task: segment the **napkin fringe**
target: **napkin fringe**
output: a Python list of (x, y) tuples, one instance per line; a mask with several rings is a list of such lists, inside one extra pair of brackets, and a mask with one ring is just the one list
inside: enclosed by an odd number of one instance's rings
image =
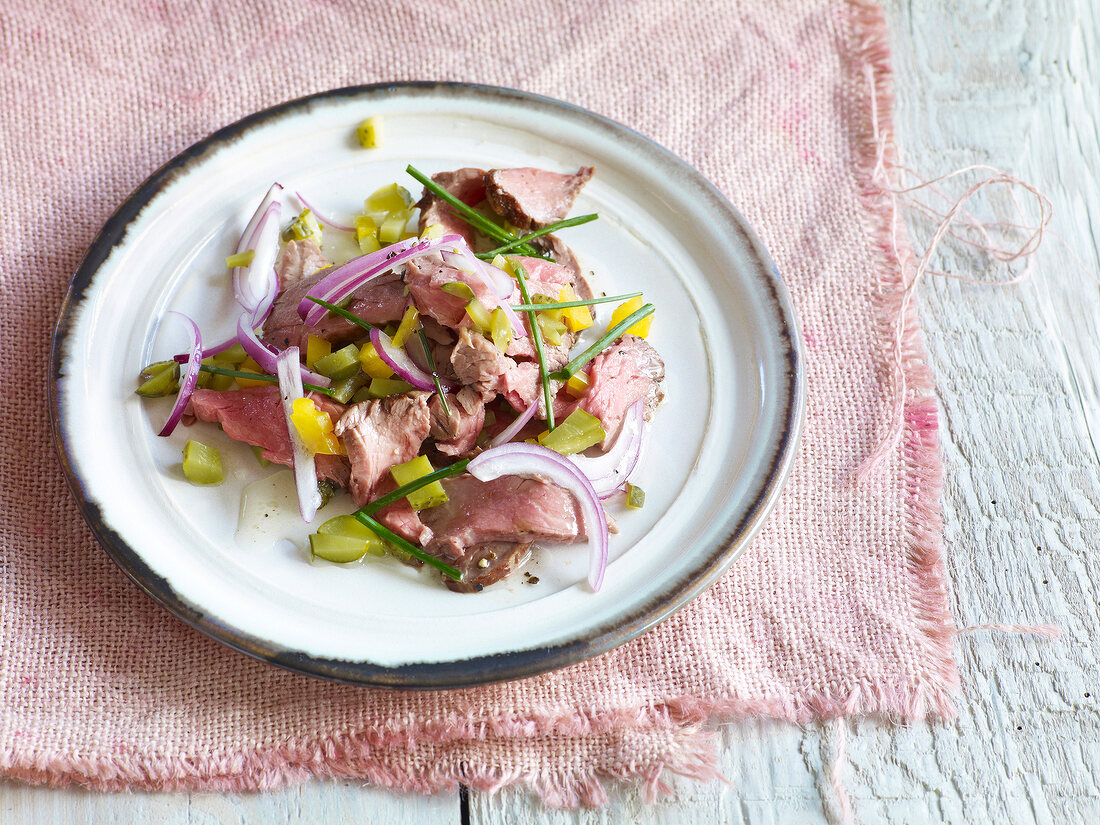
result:
[[(932, 372), (927, 363), (914, 304), (904, 302), (906, 284), (915, 271), (915, 258), (910, 247), (897, 199), (883, 183), (896, 176), (896, 148), (892, 113), (894, 104), (888, 28), (882, 8), (872, 0), (850, 0), (854, 28), (856, 76), (866, 73), (871, 87), (871, 119), (859, 144), (858, 175), (867, 231), (881, 251), (874, 274), (879, 288), (873, 293), (880, 325), (884, 374), (889, 375), (893, 354), (889, 349), (900, 314), (905, 313), (901, 340), (901, 367), (906, 377), (907, 397), (901, 399), (903, 428), (901, 447), (904, 464), (907, 512), (905, 544), (910, 575), (910, 599), (915, 608), (917, 629), (928, 654), (923, 657), (925, 669), (916, 682), (878, 692), (887, 710), (908, 719), (918, 719), (930, 710), (947, 721), (958, 715), (954, 700), (961, 684), (952, 646), (956, 635), (943, 563), (941, 497), (943, 471), (938, 432), (938, 419)], [(828, 709), (849, 714), (868, 711), (858, 695), (852, 695), (842, 709)], [(863, 693), (868, 686), (858, 687), (853, 694)]]

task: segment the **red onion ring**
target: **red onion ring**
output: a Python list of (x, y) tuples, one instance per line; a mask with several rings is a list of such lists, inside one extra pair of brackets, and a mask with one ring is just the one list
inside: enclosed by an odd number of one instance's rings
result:
[(284, 188), (277, 182), (271, 187), (244, 230), (236, 248), (236, 254), (252, 249), (255, 255), (247, 267), (235, 267), (232, 271), (232, 279), (235, 298), (241, 306), (247, 309), (254, 309), (263, 299), (252, 290), (252, 282), (257, 271), (266, 273), (269, 269), (273, 270), (278, 253), (278, 225), (282, 207), (277, 199)]
[(355, 227), (342, 224), (331, 220), (310, 204), (300, 192), (296, 191), (295, 195), (304, 206), (311, 211), (322, 225), (334, 228), (343, 231), (355, 231)]
[[(277, 359), (280, 353), (272, 347), (259, 340), (252, 325), (252, 313), (246, 312), (239, 317), (237, 326), (238, 340), (248, 354), (265, 373), (272, 375), (277, 374)], [(331, 380), (300, 365), (300, 379), (322, 387), (330, 387)]]
[(394, 346), (391, 338), (375, 326), (370, 332), (370, 338), (378, 355), (400, 378), (416, 388), (422, 390), (435, 390), (434, 380), (430, 374), (419, 367), (403, 349)]
[[(253, 312), (250, 324), (252, 329), (261, 326), (269, 316), (280, 288), (277, 273), (273, 267), (268, 273), (268, 287), (264, 296)], [(204, 349), (202, 353), (203, 359), (220, 354), (241, 342), (238, 335)], [(177, 354), (173, 359), (180, 363), (186, 363), (188, 354)]]
[(529, 405), (527, 409), (516, 418), (506, 429), (501, 432), (490, 441), (490, 447), (496, 447), (510, 442), (533, 417), (538, 407), (537, 402)]
[(331, 303), (338, 303), (362, 285), (404, 263), (429, 254), (456, 243), (465, 243), (459, 235), (445, 235), (435, 240), (408, 239), (351, 260), (336, 268), (311, 288), (298, 307), (299, 314), (308, 325), (313, 326), (319, 323), (329, 311), (324, 307), (311, 301), (308, 297), (315, 297)]
[(189, 317), (181, 313), (169, 310), (166, 314), (178, 316), (186, 322), (191, 338), (191, 343), (185, 369), (175, 403), (165, 424), (157, 435), (165, 437), (170, 435), (178, 424), (196, 386), (202, 357), (201, 335), (197, 324)]
[(607, 520), (600, 501), (588, 478), (570, 461), (554, 451), (536, 444), (509, 443), (487, 450), (470, 462), (466, 470), (485, 483), (504, 475), (541, 476), (573, 493), (581, 509), (590, 551), (589, 584), (595, 592), (601, 588), (608, 561), (609, 534)]
[(573, 455), (569, 457), (591, 481), (594, 488), (601, 499), (606, 499), (621, 490), (623, 484), (627, 482), (639, 463), (643, 445), (644, 427), (644, 399), (639, 399), (628, 410), (623, 418), (621, 427), (615, 441), (604, 455), (590, 457), (582, 455)]
[(317, 483), (314, 454), (307, 449), (291, 419), (294, 400), (304, 397), (300, 366), (300, 356), (298, 347), (294, 346), (284, 350), (276, 357), (276, 367), (284, 412), (292, 449), (293, 467), (300, 511), (304, 521), (308, 523), (312, 521), (321, 503), (321, 498)]

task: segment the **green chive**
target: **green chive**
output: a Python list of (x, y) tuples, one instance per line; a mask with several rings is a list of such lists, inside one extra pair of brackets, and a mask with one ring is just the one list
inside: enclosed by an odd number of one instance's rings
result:
[(427, 336), (423, 328), (418, 328), (418, 333), (435, 386), (444, 413), (449, 420), (451, 414), (447, 400), (438, 375), (434, 358), (431, 352)]
[(462, 574), (457, 569), (434, 557), (389, 530), (376, 520), (358, 511), (355, 516), (359, 521), (376, 533), (383, 539), (416, 558), (438, 569), (451, 578), (457, 581), (462, 581)]
[(610, 329), (590, 347), (571, 361), (560, 370), (554, 373), (550, 377), (560, 380), (567, 380), (571, 377), (624, 333), (628, 329), (636, 323), (654, 312), (655, 308), (653, 304), (646, 304)]
[[(278, 383), (278, 377), (265, 374), (240, 371), (203, 364), (200, 367), (200, 371), (237, 378), (242, 378), (272, 383)], [(304, 383), (303, 388), (311, 391), (329, 396), (334, 394), (333, 390), (308, 383)]]
[(478, 253), (477, 257), (484, 260), (490, 260), (498, 254), (504, 254), (529, 241), (552, 233), (558, 230), (584, 224), (598, 219), (598, 214), (592, 213), (563, 220), (522, 236), (513, 241), (486, 253)]
[(642, 295), (642, 291), (628, 294), (564, 302), (551, 302), (527, 305), (523, 304), (510, 306), (513, 310), (522, 311), (553, 309), (561, 309), (605, 303), (618, 302)]
[[(517, 240), (514, 236), (455, 197), (410, 164), (405, 170), (429, 191), (452, 207), (456, 213), (472, 226), (485, 234), (502, 242), (509, 243)], [(524, 244), (521, 250), (524, 254), (537, 256), (539, 253), (528, 245)]]
[(375, 326), (367, 322), (349, 311), (327, 301), (311, 296), (306, 295), (306, 298), (353, 323), (368, 331), (372, 330)]
[[(538, 361), (546, 409), (548, 430), (553, 431), (555, 427), (554, 415), (551, 396), (550, 383), (542, 341), (540, 327), (534, 310), (528, 310), (527, 314)], [(526, 283), (527, 273), (523, 266), (513, 258), (511, 262), (515, 272), (521, 294), (526, 305), (531, 305), (531, 300)]]

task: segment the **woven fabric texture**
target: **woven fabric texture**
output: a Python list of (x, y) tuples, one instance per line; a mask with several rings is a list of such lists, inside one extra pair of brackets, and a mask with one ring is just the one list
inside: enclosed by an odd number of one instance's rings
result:
[[(890, 136), (889, 74), (885, 27), (880, 9), (866, 0), (694, 1), (519, 0), (506, 6), (413, 0), (355, 9), (333, 2), (68, 2), (62, 9), (16, 0), (0, 16), (0, 197), (3, 366), (0, 370), (0, 514), (0, 771), (29, 781), (78, 782), (99, 788), (263, 788), (316, 775), (347, 776), (420, 791), (525, 782), (553, 804), (599, 803), (606, 777), (635, 778), (658, 790), (664, 771), (706, 776), (715, 764), (705, 722), (761, 714), (796, 721), (875, 712), (905, 719), (950, 715), (957, 681), (938, 520), (939, 459), (935, 407), (914, 316), (905, 318), (904, 437), (866, 481), (853, 474), (888, 431), (894, 390), (890, 350), (907, 265), (890, 240), (894, 216), (875, 182), (876, 139)], [(157, 167), (213, 130), (268, 105), (328, 88), (414, 78), (504, 85), (563, 99), (622, 122), (678, 153), (718, 186), (758, 230), (790, 287), (803, 326), (809, 402), (801, 448), (787, 488), (755, 544), (716, 586), (653, 632), (595, 660), (521, 682), (445, 693), (402, 693), (337, 685), (275, 669), (216, 644), (182, 624), (138, 591), (110, 561), (78, 517), (51, 440), (46, 383), (51, 332), (70, 277), (111, 211)]]

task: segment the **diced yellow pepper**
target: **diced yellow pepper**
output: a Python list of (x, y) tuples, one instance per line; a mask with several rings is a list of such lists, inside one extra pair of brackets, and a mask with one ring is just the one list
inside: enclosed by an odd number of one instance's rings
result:
[[(642, 308), (644, 304), (643, 296), (637, 296), (620, 305), (613, 312), (609, 328), (614, 326), (624, 320), (632, 313)], [(645, 338), (649, 334), (655, 312), (639, 321), (627, 329), (624, 334), (630, 334)]]
[(334, 432), (331, 416), (318, 408), (313, 400), (308, 398), (297, 398), (293, 403), (290, 419), (303, 441), (307, 449), (314, 453), (334, 455), (345, 455), (346, 451)]
[(510, 277), (514, 278), (516, 277), (514, 268), (509, 258), (508, 258), (503, 255), (497, 254), (491, 262), (491, 265), (507, 273)]
[(587, 391), (589, 386), (589, 380), (586, 372), (581, 371), (570, 377), (566, 383), (566, 391), (572, 398), (582, 398)]
[(365, 204), (365, 211), (369, 213), (389, 213), (396, 210), (407, 210), (412, 205), (413, 201), (409, 192), (395, 182), (378, 189), (367, 198)]
[(421, 234), (420, 236), (422, 239), (433, 240), (440, 238), (445, 233), (445, 229), (443, 225), (438, 223), (434, 223), (427, 226)]
[[(585, 329), (593, 325), (593, 319), (589, 307), (585, 306), (576, 307), (563, 309), (561, 317), (570, 331), (575, 332)], [(558, 301), (567, 302), (579, 300), (572, 287), (567, 284), (561, 288)]]
[(383, 121), (380, 116), (372, 116), (360, 123), (357, 129), (357, 135), (361, 146), (365, 148), (376, 148), (382, 145), (384, 136)]
[(419, 314), (417, 309), (413, 306), (409, 306), (405, 312), (399, 327), (392, 337), (392, 342), (395, 347), (403, 347), (409, 335), (415, 330), (418, 320)]
[[(265, 374), (258, 364), (249, 356), (237, 368), (239, 371), (260, 374)], [(239, 388), (267, 386), (270, 382), (266, 381), (247, 379), (238, 377), (236, 380)]]
[(319, 359), (331, 354), (332, 350), (331, 342), (312, 334), (308, 334), (307, 341), (306, 363), (307, 367), (312, 368), (315, 362)]
[(378, 354), (372, 342), (366, 342), (360, 350), (360, 360), (362, 371), (372, 378), (379, 378), (386, 379), (393, 376), (393, 371), (389, 366)]

